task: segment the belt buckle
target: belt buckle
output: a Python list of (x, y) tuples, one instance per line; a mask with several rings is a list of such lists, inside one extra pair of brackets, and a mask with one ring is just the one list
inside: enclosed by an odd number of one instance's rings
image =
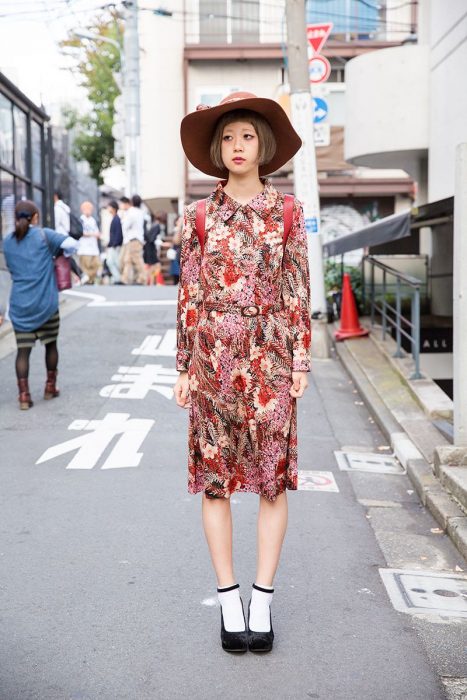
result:
[[(259, 313), (260, 309), (259, 305), (253, 304), (241, 307), (241, 313), (243, 316), (252, 317), (256, 317)], [(248, 313), (248, 311), (254, 311), (254, 313)]]

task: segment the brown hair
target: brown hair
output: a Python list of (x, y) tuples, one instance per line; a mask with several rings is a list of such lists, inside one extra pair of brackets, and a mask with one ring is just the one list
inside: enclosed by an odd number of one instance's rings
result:
[(39, 214), (39, 210), (35, 203), (29, 200), (20, 200), (15, 207), (15, 229), (14, 234), (18, 242), (22, 240), (27, 234), (32, 219), (35, 214)]
[(227, 170), (223, 162), (221, 152), (221, 148), (223, 132), (226, 126), (237, 121), (246, 121), (252, 125), (258, 137), (259, 145), (258, 157), (260, 166), (269, 163), (272, 159), (276, 151), (276, 141), (272, 130), (266, 119), (261, 115), (251, 110), (242, 110), (238, 109), (227, 113), (219, 119), (216, 125), (211, 143), (210, 152), (210, 157), (213, 164), (218, 168), (222, 170)]

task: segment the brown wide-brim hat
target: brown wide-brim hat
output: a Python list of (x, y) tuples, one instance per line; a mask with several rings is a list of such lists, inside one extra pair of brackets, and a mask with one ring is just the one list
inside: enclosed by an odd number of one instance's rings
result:
[(225, 178), (228, 174), (228, 169), (218, 169), (210, 159), (210, 148), (216, 125), (220, 117), (229, 112), (236, 110), (250, 110), (264, 117), (269, 124), (276, 140), (276, 150), (275, 154), (270, 162), (259, 167), (259, 175), (263, 176), (275, 172), (293, 157), (302, 145), (302, 141), (294, 129), (287, 115), (281, 106), (272, 99), (260, 98), (251, 93), (245, 92), (237, 92), (231, 94), (222, 100), (219, 105), (212, 107), (205, 105), (199, 105), (195, 111), (185, 116), (181, 123), (181, 140), (184, 151), (189, 161), (198, 169), (206, 174), (219, 178)]

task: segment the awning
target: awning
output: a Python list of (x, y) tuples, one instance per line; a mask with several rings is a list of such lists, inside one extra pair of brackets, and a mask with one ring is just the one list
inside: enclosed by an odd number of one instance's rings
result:
[(410, 228), (411, 224), (411, 211), (409, 210), (400, 214), (395, 214), (384, 218), (352, 233), (338, 238), (323, 245), (323, 251), (326, 256), (331, 257), (362, 248), (376, 245), (410, 236), (411, 232)]

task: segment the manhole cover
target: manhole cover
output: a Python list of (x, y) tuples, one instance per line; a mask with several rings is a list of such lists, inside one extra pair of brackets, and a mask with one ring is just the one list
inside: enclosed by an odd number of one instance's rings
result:
[(405, 470), (395, 457), (391, 455), (385, 455), (373, 453), (334, 451), (339, 469), (347, 471), (362, 471), (378, 473), (397, 474), (404, 474)]
[(298, 490), (313, 491), (318, 491), (339, 492), (333, 473), (329, 471), (305, 470), (298, 470)]
[(408, 613), (431, 613), (445, 616), (462, 617), (467, 617), (467, 577), (455, 574), (421, 571), (408, 571), (392, 569), (379, 569), (382, 578), (392, 603), (396, 610)]

